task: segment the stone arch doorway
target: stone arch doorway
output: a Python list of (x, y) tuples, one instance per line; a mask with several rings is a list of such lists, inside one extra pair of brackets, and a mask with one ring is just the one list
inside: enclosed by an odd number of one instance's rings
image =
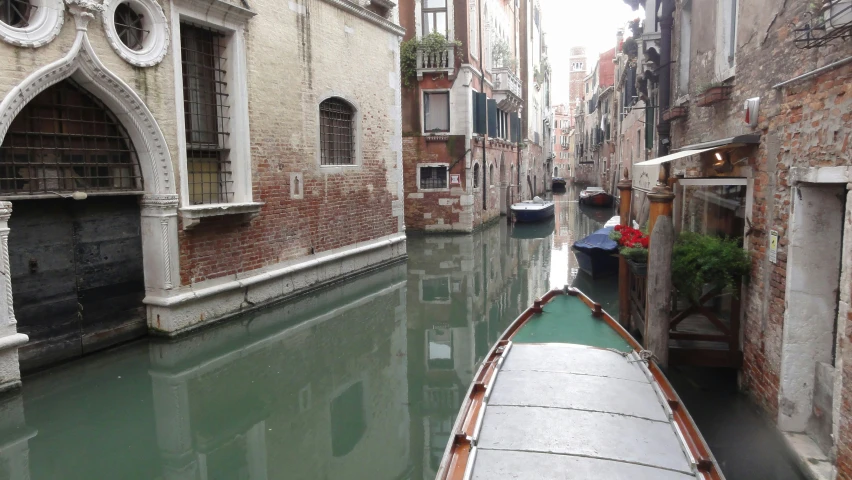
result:
[(47, 88), (25, 105), (9, 126), (0, 148), (0, 195), (13, 201), (13, 214), (9, 221), (10, 269), (18, 331), (29, 336), (30, 341), (18, 351), (22, 370), (31, 370), (145, 334), (147, 325), (143, 300), (145, 293), (144, 282), (139, 197), (145, 190), (135, 147), (117, 117), (97, 99), (74, 82), (66, 79)]

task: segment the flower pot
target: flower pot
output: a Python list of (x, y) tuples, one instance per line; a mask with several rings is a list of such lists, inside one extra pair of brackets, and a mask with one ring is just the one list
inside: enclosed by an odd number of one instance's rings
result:
[(828, 7), (825, 13), (825, 26), (828, 32), (829, 31), (852, 24), (852, 0), (834, 0)]
[(644, 277), (647, 276), (647, 262), (638, 262), (628, 259), (626, 259), (629, 268), (632, 273), (638, 276)]
[(697, 97), (697, 101), (696, 102), (698, 106), (708, 106), (730, 99), (731, 93), (733, 87), (729, 85), (724, 85), (710, 88)]
[(685, 117), (687, 113), (686, 107), (678, 106), (680, 107), (673, 107), (667, 110), (663, 114), (663, 120), (668, 121), (679, 118)]

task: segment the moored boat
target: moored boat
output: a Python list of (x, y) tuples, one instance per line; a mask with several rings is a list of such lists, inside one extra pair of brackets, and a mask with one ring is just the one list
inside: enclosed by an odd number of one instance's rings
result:
[(553, 177), (552, 182), (552, 188), (555, 189), (565, 189), (567, 183), (565, 179), (561, 177)]
[(615, 225), (608, 225), (575, 242), (572, 247), (580, 269), (589, 275), (594, 279), (616, 274), (618, 272), (619, 264), (617, 255), (618, 249), (618, 245), (616, 241), (612, 240), (609, 236)]
[(606, 192), (602, 187), (588, 187), (582, 191), (579, 196), (579, 203), (592, 206), (603, 207), (608, 207), (612, 205), (613, 201), (613, 197)]
[(437, 480), (514, 478), (543, 480), (576, 479), (716, 480), (724, 477), (710, 450), (677, 395), (648, 352), (606, 312), (578, 290), (567, 288), (550, 292), (520, 315), (506, 330), (487, 355), (465, 397), (438, 470)]
[(521, 222), (538, 222), (553, 217), (554, 213), (554, 203), (550, 201), (546, 201), (536, 196), (534, 199), (514, 204), (510, 207), (516, 221)]

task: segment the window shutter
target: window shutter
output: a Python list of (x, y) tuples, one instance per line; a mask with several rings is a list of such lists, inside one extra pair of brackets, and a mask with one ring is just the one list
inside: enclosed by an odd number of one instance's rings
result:
[(653, 108), (646, 108), (645, 112), (646, 116), (645, 121), (645, 135), (646, 133), (645, 145), (646, 149), (653, 149), (654, 140), (655, 117)]
[(474, 91), (472, 92), (473, 98), (473, 129), (475, 134), (485, 135), (487, 129), (486, 120), (486, 94)]
[(497, 115), (498, 113), (496, 100), (492, 99), (487, 99), (487, 109), (488, 131), (488, 136), (496, 139), (498, 130), (497, 127)]
[(518, 114), (515, 114), (510, 116), (511, 141), (514, 143), (520, 143), (520, 118)]

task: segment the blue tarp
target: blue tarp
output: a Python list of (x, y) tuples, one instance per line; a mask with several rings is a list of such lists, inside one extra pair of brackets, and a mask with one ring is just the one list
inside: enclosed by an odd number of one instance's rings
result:
[(613, 229), (613, 227), (605, 227), (574, 243), (573, 247), (582, 251), (590, 252), (594, 250), (615, 253), (617, 250), (618, 246), (617, 242), (609, 238), (610, 233)]

